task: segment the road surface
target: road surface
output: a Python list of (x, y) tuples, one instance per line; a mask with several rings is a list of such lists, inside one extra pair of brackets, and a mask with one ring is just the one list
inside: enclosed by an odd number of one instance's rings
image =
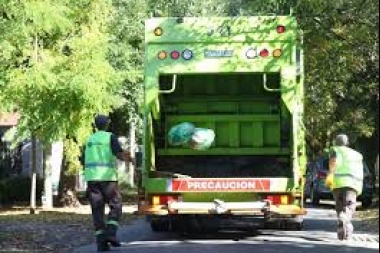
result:
[[(379, 253), (379, 236), (374, 234), (367, 234), (361, 231), (359, 225), (356, 226), (356, 233), (352, 241), (348, 242), (342, 242), (336, 239), (335, 226), (335, 213), (332, 209), (325, 207), (316, 208), (308, 208), (308, 214), (305, 218), (305, 228), (301, 231), (260, 230), (257, 235), (251, 235), (242, 233), (210, 235), (201, 236), (197, 238), (191, 237), (181, 237), (180, 235), (172, 233), (156, 233), (152, 232), (148, 223), (143, 219), (138, 219), (128, 226), (124, 227), (119, 230), (119, 236), (123, 243), (122, 248), (114, 248), (109, 252), (130, 253), (219, 253), (242, 253), (246, 252), (263, 253), (344, 253), (350, 252), (371, 253)], [(96, 246), (94, 244), (81, 247), (75, 250), (74, 253), (87, 253), (96, 252)]]

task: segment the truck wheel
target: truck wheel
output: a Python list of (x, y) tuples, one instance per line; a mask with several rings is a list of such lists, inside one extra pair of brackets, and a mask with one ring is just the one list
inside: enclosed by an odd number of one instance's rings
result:
[(304, 223), (302, 222), (300, 223), (295, 224), (295, 230), (300, 231), (303, 229), (304, 225)]
[(311, 195), (310, 197), (312, 204), (316, 206), (320, 204), (320, 197), (319, 197), (317, 192), (313, 189), (312, 188), (310, 195)]
[(304, 225), (304, 220), (303, 216), (297, 216), (287, 221), (287, 228), (291, 230), (300, 231), (303, 229)]
[(170, 228), (170, 222), (165, 220), (159, 219), (152, 219), (150, 225), (151, 223), (151, 228), (153, 232), (168, 232)]
[(365, 197), (364, 199), (363, 197), (362, 204), (362, 208), (367, 208), (371, 206), (373, 202), (371, 197)]

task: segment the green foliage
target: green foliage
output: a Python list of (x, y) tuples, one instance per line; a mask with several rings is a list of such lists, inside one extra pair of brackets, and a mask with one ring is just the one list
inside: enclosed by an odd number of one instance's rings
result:
[[(1, 19), (0, 28), (5, 33), (1, 41), (2, 48), (8, 49), (3, 56), (3, 69), (7, 68), (3, 97), (6, 103), (15, 105), (21, 114), (21, 121), (19, 131), (33, 133), (40, 139), (47, 143), (70, 136), (82, 142), (89, 133), (94, 113), (99, 112), (109, 112), (116, 99), (114, 95), (117, 89), (117, 76), (107, 59), (109, 36), (107, 32), (107, 22), (112, 7), (109, 1), (21, 1), (21, 5), (15, 6), (20, 1), (7, 1), (2, 11), (6, 13), (6, 17)], [(13, 30), (8, 27), (18, 28)]]
[(126, 134), (129, 121), (141, 127), (139, 108), (143, 100), (144, 21), (151, 16), (218, 16), (288, 14), (293, 10), (304, 33), (306, 104), (305, 112), (309, 143), (314, 150), (328, 146), (336, 132), (347, 132), (352, 140), (374, 138), (378, 135), (379, 98), (378, 94), (379, 52), (378, 34), (379, 26), (379, 2), (374, 0), (323, 1), (319, 0), (193, 0), (186, 1), (172, 0), (60, 0), (0, 0), (0, 110), (18, 109), (22, 115), (19, 132), (33, 133), (46, 142), (68, 137), (72, 142), (66, 150), (71, 152), (73, 170), (78, 167), (74, 158), (83, 142), (90, 132), (94, 112), (112, 112), (113, 129), (120, 134)]
[(81, 171), (83, 166), (80, 162), (79, 158), (81, 157), (81, 148), (79, 144), (72, 139), (66, 139), (64, 142), (64, 154), (65, 152), (64, 167), (68, 169), (64, 172), (68, 175), (75, 175), (80, 171)]
[(147, 5), (146, 1), (128, 0), (113, 0), (114, 10), (109, 27), (109, 31), (112, 39), (110, 45), (110, 50), (108, 56), (109, 61), (116, 71), (120, 78), (119, 81), (122, 86), (118, 93), (120, 98), (119, 103), (111, 116), (112, 123), (111, 127), (113, 131), (119, 135), (127, 135), (129, 122), (139, 126), (143, 125), (139, 113), (139, 108), (143, 102), (143, 56), (144, 26), (144, 22), (147, 17)]
[(299, 6), (298, 15), (304, 34), (305, 43), (306, 103), (307, 114), (306, 125), (310, 135), (321, 147), (329, 145), (337, 132), (346, 132), (350, 136), (353, 143), (360, 137), (373, 138), (378, 125), (378, 42), (378, 34), (379, 24), (378, 15), (379, 3), (375, 1), (357, 1), (359, 0), (330, 2), (310, 0), (304, 2)]

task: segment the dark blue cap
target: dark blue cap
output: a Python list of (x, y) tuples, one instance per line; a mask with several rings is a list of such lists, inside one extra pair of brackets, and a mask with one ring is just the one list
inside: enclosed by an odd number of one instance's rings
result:
[(105, 115), (97, 115), (95, 118), (95, 127), (98, 129), (104, 129), (107, 125), (109, 122), (109, 118)]

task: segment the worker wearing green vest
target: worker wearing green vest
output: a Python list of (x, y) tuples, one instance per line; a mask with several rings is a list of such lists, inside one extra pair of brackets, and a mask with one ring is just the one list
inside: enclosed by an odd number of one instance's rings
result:
[[(132, 158), (127, 151), (123, 151), (115, 135), (106, 131), (109, 124), (109, 120), (107, 116), (103, 115), (98, 115), (95, 119), (95, 126), (97, 131), (89, 137), (86, 143), (84, 153), (84, 173), (87, 184), (87, 193), (91, 206), (93, 220), (97, 242), (98, 251), (106, 251), (110, 250), (110, 245), (114, 247), (120, 247), (121, 245), (116, 236), (117, 229), (119, 225), (119, 221), (122, 214), (122, 200), (118, 185), (117, 165), (116, 164), (117, 159), (124, 161), (128, 161)], [(104, 213), (106, 203), (110, 209), (107, 221)]]
[(332, 188), (335, 201), (335, 207), (338, 218), (338, 225), (337, 234), (339, 240), (346, 240), (351, 238), (354, 229), (351, 221), (356, 211), (356, 197), (362, 193), (363, 183), (363, 156), (358, 152), (348, 147), (349, 140), (346, 134), (340, 134), (336, 137), (335, 144), (337, 146), (332, 147), (330, 154), (329, 166), (332, 177), (332, 183), (331, 188)]

